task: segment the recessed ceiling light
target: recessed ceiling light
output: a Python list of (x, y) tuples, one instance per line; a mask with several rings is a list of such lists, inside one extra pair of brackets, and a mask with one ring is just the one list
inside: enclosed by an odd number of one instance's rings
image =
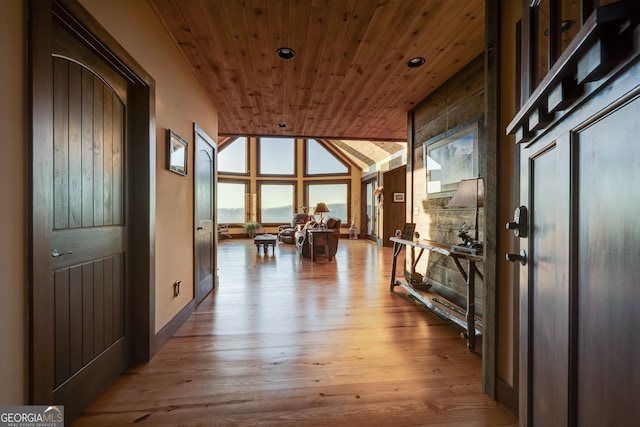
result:
[(407, 63), (407, 67), (410, 68), (417, 68), (425, 64), (426, 61), (425, 58), (421, 57), (417, 57), (410, 59)]
[(285, 47), (281, 47), (276, 50), (276, 55), (280, 58), (284, 60), (290, 60), (294, 58), (295, 56), (295, 52), (293, 49)]
[(281, 128), (286, 128), (287, 126), (287, 124), (285, 123), (280, 123), (276, 124), (276, 127)]

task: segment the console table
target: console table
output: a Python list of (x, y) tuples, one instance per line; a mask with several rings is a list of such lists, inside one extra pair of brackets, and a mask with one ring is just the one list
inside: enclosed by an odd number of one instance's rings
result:
[[(464, 335), (467, 340), (467, 348), (471, 351), (475, 350), (476, 342), (476, 336), (482, 333), (476, 328), (475, 317), (475, 275), (483, 279), (482, 275), (476, 267), (476, 262), (482, 262), (482, 256), (451, 249), (453, 245), (424, 240), (406, 240), (392, 236), (390, 240), (394, 242), (393, 253), (393, 260), (391, 276), (390, 291), (393, 292), (395, 286), (400, 286), (431, 310), (461, 326), (465, 329)], [(451, 258), (467, 284), (467, 311), (464, 319), (453, 315), (448, 311), (441, 308), (409, 284), (401, 280), (395, 278), (397, 258), (403, 247), (420, 249), (417, 259), (421, 256), (424, 250), (436, 252)], [(467, 261), (467, 270), (461, 265), (461, 260)]]

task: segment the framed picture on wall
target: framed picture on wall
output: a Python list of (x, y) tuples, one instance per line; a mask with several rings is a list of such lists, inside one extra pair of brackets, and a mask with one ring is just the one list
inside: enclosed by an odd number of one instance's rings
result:
[(400, 203), (404, 202), (405, 200), (405, 194), (403, 193), (393, 193), (393, 202)]
[(188, 143), (171, 129), (167, 129), (167, 168), (176, 173), (185, 176), (187, 175), (188, 147)]
[(453, 195), (460, 180), (477, 177), (479, 173), (479, 121), (474, 121), (456, 127), (427, 141), (423, 144), (424, 154), (424, 163), (426, 174), (427, 198), (444, 197), (449, 197)]

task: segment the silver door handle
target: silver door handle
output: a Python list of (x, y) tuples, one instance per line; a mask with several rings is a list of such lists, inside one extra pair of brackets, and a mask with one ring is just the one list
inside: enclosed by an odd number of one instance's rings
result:
[(73, 254), (73, 252), (72, 251), (68, 251), (63, 253), (59, 253), (58, 250), (54, 248), (52, 251), (52, 257), (59, 257), (68, 254)]

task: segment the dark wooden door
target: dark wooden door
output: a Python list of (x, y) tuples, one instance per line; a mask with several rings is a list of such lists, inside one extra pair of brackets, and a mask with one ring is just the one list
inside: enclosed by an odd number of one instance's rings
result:
[(217, 273), (215, 251), (217, 238), (215, 212), (216, 156), (216, 143), (196, 124), (195, 129), (195, 176), (194, 180), (195, 192), (195, 257), (195, 295), (197, 305), (214, 289)]
[(406, 215), (406, 205), (404, 199), (406, 184), (406, 165), (383, 173), (383, 180), (385, 192), (388, 196), (383, 199), (383, 205), (382, 228), (383, 232), (382, 239), (383, 246), (393, 247), (393, 244), (388, 238), (395, 236), (395, 230), (402, 230)]
[[(33, 308), (53, 313), (53, 324), (35, 326), (41, 330), (50, 329), (53, 336), (53, 353), (33, 353), (34, 360), (53, 357), (53, 403), (64, 405), (70, 420), (83, 409), (115, 378), (126, 368), (130, 359), (126, 320), (127, 294), (126, 270), (127, 232), (125, 220), (125, 167), (127, 88), (126, 82), (84, 47), (58, 24), (53, 25), (53, 137), (51, 151), (47, 157), (52, 164), (53, 174), (50, 178), (51, 203), (47, 214), (52, 225), (50, 246), (52, 299)], [(34, 175), (47, 172), (34, 164)]]
[(640, 343), (637, 338), (640, 321), (638, 275), (640, 263), (640, 202), (638, 196), (640, 185), (640, 121), (640, 64), (636, 62), (604, 84), (580, 105), (527, 145), (521, 144), (521, 204), (528, 206), (530, 215), (529, 236), (521, 241), (521, 247), (527, 251), (528, 263), (520, 267), (521, 322), (520, 425), (535, 426), (621, 426), (640, 425), (640, 415), (634, 398), (640, 394), (640, 373), (635, 367), (640, 357)]

